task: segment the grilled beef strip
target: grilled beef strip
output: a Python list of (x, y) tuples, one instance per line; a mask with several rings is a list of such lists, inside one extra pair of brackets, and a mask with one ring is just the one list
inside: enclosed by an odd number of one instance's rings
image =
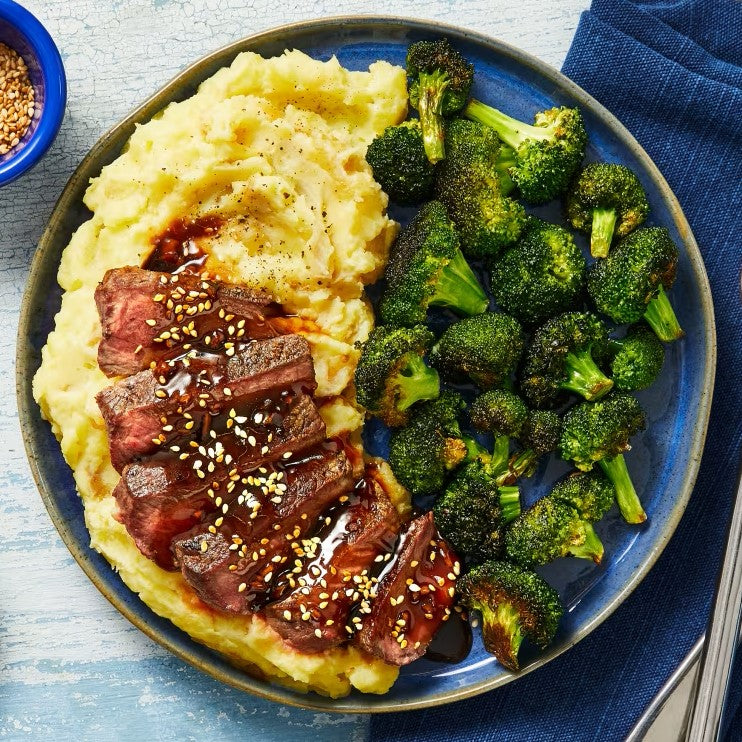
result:
[(119, 473), (127, 463), (154, 453), (185, 437), (190, 437), (206, 419), (219, 414), (225, 405), (233, 406), (244, 400), (269, 394), (273, 391), (298, 386), (311, 393), (316, 387), (313, 364), (309, 345), (303, 337), (296, 335), (286, 335), (248, 343), (233, 355), (200, 353), (167, 363), (167, 368), (142, 371), (102, 390), (96, 398), (107, 428), (112, 465)]
[(316, 527), (318, 516), (339, 497), (353, 488), (351, 466), (344, 452), (331, 444), (325, 444), (294, 463), (274, 463), (260, 468), (252, 478), (247, 478), (240, 496), (232, 505), (223, 504), (221, 515), (175, 540), (173, 544), (176, 559), (186, 580), (204, 602), (216, 609), (231, 613), (246, 614), (262, 607), (275, 579), (286, 569), (285, 564), (300, 547), (301, 540)]
[(370, 613), (364, 617), (362, 627), (353, 638), (366, 651), (394, 665), (405, 665), (421, 657), (441, 624), (449, 618), (454, 602), (455, 584), (460, 568), (457, 557), (438, 533), (433, 521), (433, 514), (429, 512), (412, 521), (401, 535), (396, 555), (379, 579)]
[(279, 334), (267, 318), (275, 310), (268, 295), (261, 291), (242, 286), (204, 279), (195, 274), (184, 273), (176, 275), (129, 266), (108, 271), (96, 289), (95, 299), (101, 321), (102, 337), (98, 349), (98, 364), (106, 376), (129, 375), (150, 367), (151, 362), (158, 362), (163, 356), (175, 354), (185, 346), (219, 348), (227, 341), (241, 341), (271, 337)]
[(233, 408), (221, 416), (224, 420), (212, 421), (213, 436), (209, 434), (201, 441), (182, 446), (175, 446), (176, 450), (143, 462), (135, 462), (125, 467), (120, 481), (113, 493), (119, 508), (117, 517), (126, 527), (141, 552), (164, 569), (175, 569), (171, 547), (174, 538), (198, 524), (202, 518), (218, 509), (223, 501), (231, 501), (239, 487), (239, 476), (244, 476), (258, 466), (278, 460), (290, 452), (295, 454), (318, 444), (325, 439), (326, 428), (311, 398), (307, 395), (284, 392), (273, 398), (263, 399), (243, 407), (237, 413)]
[(296, 561), (296, 568), (284, 575), (272, 594), (290, 592), (287, 596), (268, 605), (265, 610), (266, 619), (288, 644), (302, 652), (319, 652), (347, 641), (356, 624), (351, 621), (351, 612), (356, 606), (360, 615), (353, 618), (359, 624), (364, 614), (370, 610), (370, 603), (375, 587), (375, 575), (383, 562), (391, 557), (400, 526), (397, 511), (383, 488), (372, 478), (363, 478), (345, 501), (336, 506), (335, 513), (327, 514), (325, 526), (312, 538), (304, 540), (301, 545), (303, 556)]

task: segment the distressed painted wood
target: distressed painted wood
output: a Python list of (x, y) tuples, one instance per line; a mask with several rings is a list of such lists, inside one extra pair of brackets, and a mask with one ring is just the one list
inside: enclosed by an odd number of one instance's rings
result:
[(4, 451), (0, 477), (0, 520), (3, 546), (0, 577), (0, 738), (21, 739), (53, 735), (62, 740), (181, 740), (205, 738), (294, 741), (313, 739), (366, 741), (368, 718), (307, 712), (266, 702), (227, 688), (185, 665), (140, 633), (107, 603), (76, 565), (54, 530), (31, 478), (21, 440), (12, 381), (18, 310), (31, 256), (54, 203), (78, 161), (101, 134), (186, 65), (211, 50), (243, 36), (290, 21), (335, 14), (372, 12), (425, 17), (467, 26), (505, 40), (558, 67), (565, 56), (585, 0), (521, 0), (515, 6), (502, 0), (431, 0), (423, 5), (413, 0), (380, 0), (375, 5), (359, 0), (299, 0), (288, 4), (251, 0), (22, 0), (45, 24), (60, 47), (68, 75), (69, 103), (62, 130), (50, 153), (31, 173), (0, 191), (0, 279), (3, 299), (0, 303), (0, 378), (4, 378), (4, 392), (0, 400), (0, 450)]

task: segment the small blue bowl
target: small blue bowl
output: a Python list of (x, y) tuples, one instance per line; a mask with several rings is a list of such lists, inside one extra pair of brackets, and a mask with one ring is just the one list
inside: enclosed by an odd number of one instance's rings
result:
[(65, 72), (60, 54), (51, 36), (35, 16), (12, 0), (0, 0), (0, 41), (18, 52), (26, 63), (35, 94), (35, 112), (32, 122), (18, 145), (0, 158), (0, 186), (7, 184), (35, 165), (50, 147), (58, 132), (64, 115), (67, 93)]

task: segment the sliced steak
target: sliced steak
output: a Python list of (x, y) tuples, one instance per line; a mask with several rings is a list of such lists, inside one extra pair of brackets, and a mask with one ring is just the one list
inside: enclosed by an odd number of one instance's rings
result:
[(282, 459), (289, 452), (297, 453), (316, 445), (325, 438), (326, 428), (310, 396), (285, 394), (273, 399), (261, 400), (240, 410), (233, 418), (227, 414), (227, 423), (215, 436), (211, 436), (198, 447), (186, 446), (165, 456), (128, 465), (113, 493), (119, 506), (118, 518), (126, 527), (140, 551), (164, 569), (175, 569), (170, 545), (173, 539), (197, 524), (207, 515), (218, 509), (224, 501), (231, 502), (242, 491), (241, 480), (258, 465)]
[(306, 340), (299, 335), (286, 335), (266, 340), (248, 343), (231, 357), (224, 354), (197, 354), (177, 361), (169, 368), (142, 371), (102, 390), (96, 398), (107, 428), (112, 465), (119, 471), (128, 463), (157, 451), (184, 437), (189, 437), (214, 415), (218, 415), (226, 405), (233, 406), (244, 400), (299, 386), (311, 392), (316, 386), (310, 348)]
[(294, 648), (303, 652), (318, 652), (346, 641), (353, 630), (349, 624), (352, 609), (358, 605), (361, 615), (371, 610), (369, 600), (374, 592), (374, 573), (379, 571), (385, 557), (390, 558), (396, 541), (400, 525), (398, 514), (387, 494), (377, 482), (370, 478), (362, 480), (346, 502), (338, 506), (329, 523), (312, 538), (302, 543), (300, 560), (294, 570), (286, 575), (275, 591), (290, 590), (290, 594), (266, 607), (265, 614), (270, 625)]
[(341, 495), (350, 491), (353, 485), (351, 466), (344, 452), (332, 446), (323, 446), (293, 465), (272, 464), (261, 468), (259, 477), (250, 479), (246, 488), (249, 492), (230, 507), (223, 507), (224, 514), (211, 523), (200, 526), (173, 543), (176, 559), (185, 578), (203, 601), (217, 609), (232, 613), (248, 613), (261, 608), (276, 578), (304, 536), (316, 527), (318, 516)]
[(272, 337), (280, 334), (267, 318), (275, 309), (268, 294), (247, 287), (202, 279), (198, 275), (186, 273), (175, 275), (130, 266), (109, 270), (96, 290), (95, 297), (102, 328), (102, 337), (98, 350), (98, 364), (107, 376), (129, 375), (150, 367), (151, 363), (194, 347), (220, 348), (227, 341), (240, 341)]
[(412, 521), (400, 538), (396, 557), (379, 580), (369, 614), (364, 618), (362, 628), (354, 635), (355, 641), (366, 651), (394, 665), (405, 665), (422, 656), (441, 623), (449, 618), (454, 599), (456, 577), (460, 569), (458, 559), (438, 533), (434, 525), (432, 513), (428, 513)]

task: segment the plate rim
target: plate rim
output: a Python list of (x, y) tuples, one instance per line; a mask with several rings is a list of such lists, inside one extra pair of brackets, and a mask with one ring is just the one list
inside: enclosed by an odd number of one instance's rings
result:
[[(429, 19), (379, 14), (329, 16), (284, 24), (251, 34), (211, 51), (180, 71), (121, 120), (102, 134), (74, 170), (57, 200), (34, 253), (21, 303), (16, 344), (16, 398), (24, 447), (34, 481), (55, 528), (75, 560), (98, 590), (121, 614), (146, 635), (183, 661), (224, 683), (262, 698), (300, 708), (340, 713), (385, 713), (429, 708), (472, 697), (506, 684), (543, 666), (571, 648), (605, 621), (637, 587), (654, 565), (675, 531), (694, 487), (704, 448), (713, 395), (716, 364), (716, 331), (712, 295), (701, 253), (677, 198), (657, 166), (627, 128), (599, 102), (561, 72), (527, 52), (492, 36), (457, 25)], [(701, 390), (685, 473), (679, 495), (666, 521), (667, 525), (648, 557), (623, 586), (592, 620), (558, 646), (546, 650), (517, 674), (509, 673), (417, 700), (364, 705), (362, 694), (349, 703), (312, 693), (301, 695), (292, 689), (270, 683), (245, 673), (238, 681), (219, 668), (182, 649), (142, 618), (98, 578), (98, 570), (90, 561), (89, 546), (82, 547), (71, 533), (48, 488), (34, 443), (31, 418), (40, 412), (32, 393), (33, 370), (27, 347), (32, 300), (37, 293), (45, 258), (52, 246), (52, 234), (73, 200), (72, 193), (91, 162), (100, 158), (111, 140), (136, 124), (147, 120), (173, 100), (179, 86), (221, 56), (236, 55), (251, 45), (279, 40), (282, 36), (315, 30), (324, 31), (336, 26), (381, 27), (385, 25), (466, 40), (489, 48), (536, 72), (567, 92), (611, 130), (650, 173), (681, 236), (700, 294), (700, 314), (705, 329), (706, 361), (703, 371), (704, 384)]]

